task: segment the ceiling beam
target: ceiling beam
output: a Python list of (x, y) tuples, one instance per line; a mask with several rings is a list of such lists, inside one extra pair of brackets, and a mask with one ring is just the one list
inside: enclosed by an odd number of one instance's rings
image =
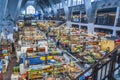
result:
[(65, 0), (61, 0), (64, 10), (67, 22), (69, 19), (69, 10), (68, 6), (65, 2)]
[[(13, 0), (15, 1), (11, 0), (8, 0), (8, 6), (9, 14), (10, 14), (12, 19), (16, 18), (15, 17), (15, 13), (19, 2), (19, 0)], [(14, 6), (13, 4), (14, 1)]]
[(55, 7), (55, 5), (52, 0), (49, 0), (49, 3), (51, 7), (54, 12), (54, 14), (57, 18), (57, 7)]
[(14, 17), (15, 21), (18, 15), (19, 17), (21, 6), (22, 6), (22, 2), (25, 0), (19, 0), (15, 13), (15, 19)]
[(7, 8), (8, 2), (8, 0), (0, 0), (0, 11), (1, 9), (0, 17), (0, 21), (2, 21), (5, 16)]

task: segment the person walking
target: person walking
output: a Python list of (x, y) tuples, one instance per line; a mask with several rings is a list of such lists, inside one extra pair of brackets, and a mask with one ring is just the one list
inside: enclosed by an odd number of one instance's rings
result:
[(58, 41), (56, 43), (56, 47), (60, 48), (59, 47), (60, 43), (60, 39), (58, 39)]

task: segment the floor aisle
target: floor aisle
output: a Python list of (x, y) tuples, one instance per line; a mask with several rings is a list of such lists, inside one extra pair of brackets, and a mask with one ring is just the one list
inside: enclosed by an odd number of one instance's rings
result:
[(17, 65), (16, 59), (17, 60), (15, 57), (12, 57), (12, 61), (9, 63), (7, 71), (3, 76), (3, 80), (11, 80), (12, 68), (16, 65)]

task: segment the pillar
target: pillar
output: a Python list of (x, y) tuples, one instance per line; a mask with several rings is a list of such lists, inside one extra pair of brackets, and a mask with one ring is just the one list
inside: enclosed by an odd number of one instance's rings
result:
[(94, 33), (94, 26), (95, 16), (95, 12), (94, 12), (92, 7), (91, 0), (84, 0), (85, 4), (86, 13), (88, 22), (88, 27), (87, 25), (88, 29), (88, 32), (89, 34)]
[(119, 15), (120, 11), (120, 7), (117, 7), (115, 19), (114, 25), (113, 32), (112, 36), (116, 36), (116, 29), (115, 29), (118, 22)]
[(52, 0), (49, 0), (49, 2), (53, 11), (56, 18), (57, 18), (57, 8), (55, 4), (54, 4)]
[(80, 10), (80, 22), (81, 24), (82, 13)]
[(79, 25), (79, 31), (81, 29), (81, 25)]
[(0, 23), (2, 21), (5, 16), (7, 8), (8, 2), (8, 0), (0, 0), (0, 11), (1, 9), (0, 18)]
[(65, 0), (61, 0), (65, 13), (66, 19), (68, 22), (69, 18), (69, 10), (68, 6), (65, 2)]
[(87, 29), (88, 27), (88, 32), (89, 34), (93, 34), (94, 32), (94, 23), (88, 23)]
[(20, 10), (23, 0), (19, 0), (18, 4), (17, 5), (17, 9), (16, 7), (14, 19), (16, 19), (19, 14), (20, 14)]
[(4, 15), (5, 17), (6, 14), (8, 2), (8, 0), (6, 0), (5, 4)]
[(66, 24), (67, 27), (71, 27), (71, 22), (69, 21), (67, 21)]
[[(17, 13), (15, 13), (17, 9), (17, 7), (19, 0), (9, 0), (8, 3), (8, 9), (10, 14), (13, 19), (15, 18), (15, 14)], [(14, 1), (14, 6), (13, 4)]]

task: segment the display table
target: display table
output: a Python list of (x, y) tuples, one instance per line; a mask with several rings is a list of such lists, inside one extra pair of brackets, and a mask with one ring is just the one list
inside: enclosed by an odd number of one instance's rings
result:
[(18, 80), (19, 79), (19, 75), (15, 74), (17, 75), (13, 74), (11, 76), (11, 80)]

